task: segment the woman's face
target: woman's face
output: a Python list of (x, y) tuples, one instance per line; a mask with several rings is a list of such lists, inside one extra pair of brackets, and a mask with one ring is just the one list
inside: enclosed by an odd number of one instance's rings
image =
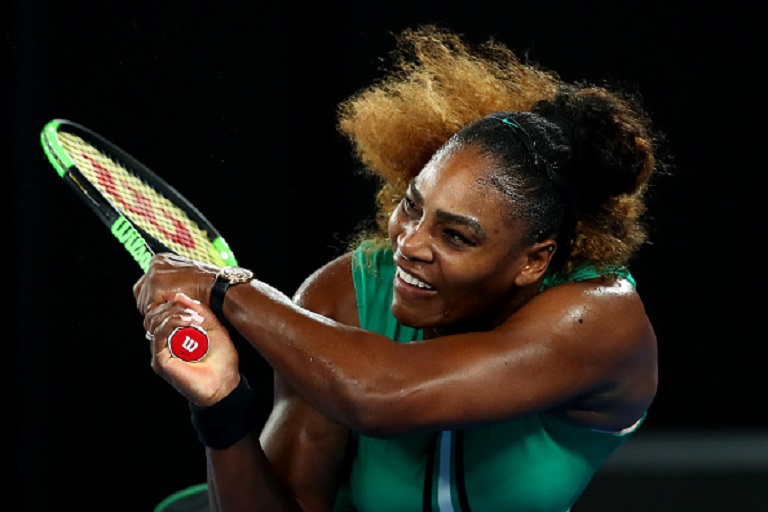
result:
[(404, 198), (390, 217), (388, 229), (397, 268), (394, 284), (392, 312), (401, 323), (414, 327), (434, 327), (455, 330), (493, 327), (511, 313), (516, 291), (515, 277), (526, 263), (526, 254), (521, 242), (522, 226), (510, 214), (512, 205), (506, 197), (487, 181), (490, 163), (471, 146), (459, 150), (442, 153), (432, 160), (410, 184)]

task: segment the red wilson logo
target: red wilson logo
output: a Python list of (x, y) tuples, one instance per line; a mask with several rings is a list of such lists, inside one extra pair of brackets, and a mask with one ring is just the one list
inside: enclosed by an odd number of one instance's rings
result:
[(168, 339), (168, 344), (169, 350), (173, 356), (188, 362), (193, 362), (201, 360), (207, 354), (209, 347), (209, 343), (207, 334), (203, 329), (193, 325), (176, 328), (171, 334)]
[[(118, 187), (111, 172), (87, 154), (81, 155), (90, 162), (95, 172), (99, 184), (106, 193), (120, 204), (123, 210), (142, 218), (156, 229), (163, 237), (177, 244), (191, 249), (195, 247), (195, 242), (189, 229), (178, 219), (165, 210), (155, 208), (151, 199), (125, 182), (119, 184), (123, 187)], [(154, 215), (157, 210), (167, 219), (174, 228), (173, 232), (164, 228)], [(130, 191), (133, 196), (134, 203), (129, 202), (120, 193), (120, 188)]]

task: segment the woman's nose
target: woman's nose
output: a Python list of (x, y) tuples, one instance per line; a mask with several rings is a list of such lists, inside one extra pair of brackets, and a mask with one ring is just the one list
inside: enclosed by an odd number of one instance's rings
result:
[(423, 223), (419, 223), (406, 227), (398, 238), (398, 248), (401, 256), (408, 260), (415, 261), (431, 261), (432, 257), (431, 241), (431, 237), (427, 230), (424, 228)]

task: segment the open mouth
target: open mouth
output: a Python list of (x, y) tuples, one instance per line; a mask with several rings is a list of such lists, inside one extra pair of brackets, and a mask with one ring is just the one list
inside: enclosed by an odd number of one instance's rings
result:
[(396, 267), (396, 276), (405, 282), (410, 285), (418, 288), (427, 290), (431, 290), (434, 288), (432, 286), (424, 282), (412, 275), (408, 273), (399, 267)]

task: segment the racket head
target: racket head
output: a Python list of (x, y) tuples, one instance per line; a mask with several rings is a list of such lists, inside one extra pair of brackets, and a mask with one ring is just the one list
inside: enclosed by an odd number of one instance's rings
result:
[(218, 266), (237, 265), (234, 254), (220, 233), (196, 207), (160, 177), (125, 151), (105, 138), (79, 124), (63, 119), (54, 119), (46, 124), (41, 133), (41, 142), (47, 158), (57, 172), (91, 208), (146, 272), (152, 254), (160, 252), (172, 252), (191, 259)]

